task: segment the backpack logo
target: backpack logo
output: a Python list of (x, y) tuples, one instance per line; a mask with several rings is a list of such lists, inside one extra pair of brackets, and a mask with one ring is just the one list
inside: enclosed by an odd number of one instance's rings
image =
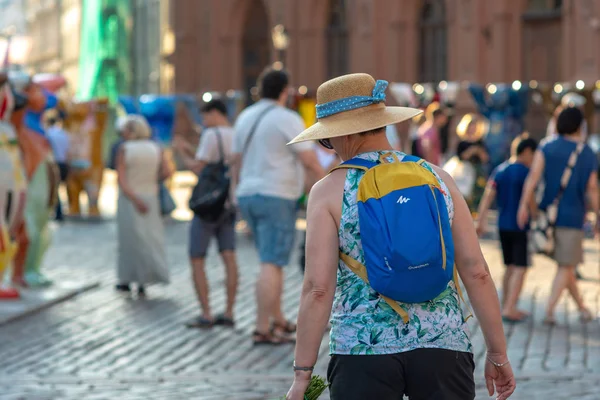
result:
[(397, 203), (398, 204), (404, 204), (408, 202), (409, 200), (410, 202), (410, 198), (408, 198), (404, 196), (401, 195), (398, 200)]

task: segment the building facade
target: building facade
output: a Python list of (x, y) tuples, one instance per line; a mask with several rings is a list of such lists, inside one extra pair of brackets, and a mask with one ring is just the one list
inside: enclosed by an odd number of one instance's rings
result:
[[(61, 62), (61, 73), (66, 78), (68, 85), (68, 89), (73, 93), (75, 93), (79, 76), (79, 72), (80, 36), (82, 17), (82, 4), (81, 0), (61, 0), (60, 32), (61, 50), (60, 56)], [(47, 72), (42, 70), (40, 72)]]
[(62, 40), (61, 29), (61, 5), (59, 0), (28, 0), (26, 3), (26, 13), (28, 32), (31, 42), (31, 47), (28, 60), (28, 67), (34, 72), (58, 73), (62, 71)]
[(25, 0), (0, 0), (0, 36), (9, 33), (14, 34), (23, 34), (27, 31), (25, 15), (24, 14)]
[(66, 77), (68, 91), (73, 93), (77, 85), (81, 20), (81, 0), (22, 0), (20, 13), (26, 21), (24, 33), (30, 44), (28, 51), (26, 64), (31, 73), (59, 73)]
[[(537, 80), (541, 82), (582, 81), (592, 85), (600, 75), (600, 0), (521, 0), (499, 1), (461, 0), (179, 0), (171, 2), (172, 23), (176, 40), (175, 53), (170, 57), (175, 69), (175, 91), (188, 93), (212, 90), (249, 89), (264, 66), (280, 59), (291, 72), (294, 84), (314, 89), (327, 78), (349, 72), (367, 72), (377, 77), (399, 82), (471, 81), (483, 83)], [(283, 24), (289, 36), (289, 47), (284, 51), (275, 51), (270, 32), (278, 24)]]
[(173, 35), (169, 22), (170, 0), (131, 0), (133, 20), (131, 51), (132, 55), (132, 86), (131, 93), (135, 95), (150, 93), (170, 93), (172, 89), (173, 72), (165, 58), (172, 52), (173, 44)]

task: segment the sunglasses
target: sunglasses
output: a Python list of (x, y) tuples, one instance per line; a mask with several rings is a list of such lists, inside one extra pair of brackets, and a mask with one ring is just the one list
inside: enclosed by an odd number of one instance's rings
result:
[(318, 143), (325, 148), (331, 150), (333, 150), (333, 145), (332, 147), (331, 143), (329, 139), (322, 139), (318, 140)]

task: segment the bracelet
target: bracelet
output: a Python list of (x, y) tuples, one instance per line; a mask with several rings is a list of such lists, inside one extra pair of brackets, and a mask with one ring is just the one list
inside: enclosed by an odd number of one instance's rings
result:
[(509, 360), (504, 363), (497, 363), (490, 359), (488, 355), (487, 359), (491, 364), (498, 368), (508, 365), (510, 362)]
[(295, 362), (294, 360), (293, 366), (293, 370), (296, 371), (300, 371), (311, 372), (314, 370), (314, 366), (312, 367), (302, 367), (296, 366)]

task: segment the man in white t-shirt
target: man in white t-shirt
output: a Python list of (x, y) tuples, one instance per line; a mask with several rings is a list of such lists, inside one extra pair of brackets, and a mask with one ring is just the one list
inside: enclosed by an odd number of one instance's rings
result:
[[(188, 327), (208, 328), (217, 325), (233, 327), (234, 323), (233, 311), (237, 289), (238, 273), (235, 251), (235, 212), (230, 205), (222, 216), (215, 222), (208, 222), (201, 219), (197, 216), (193, 217), (190, 230), (189, 255), (192, 269), (195, 288), (202, 310), (201, 316), (188, 323)], [(176, 142), (187, 168), (199, 176), (207, 164), (219, 162), (222, 156), (227, 165), (231, 162), (232, 147), (234, 132), (228, 121), (226, 105), (218, 98), (205, 104), (201, 110), (204, 126), (208, 128), (203, 131), (198, 149), (193, 157), (193, 149), (180, 140)], [(212, 314), (209, 302), (209, 290), (205, 270), (205, 258), (210, 242), (214, 236), (217, 240), (220, 253), (226, 268), (227, 305), (224, 313), (216, 316)]]
[(296, 328), (295, 324), (287, 321), (282, 313), (281, 300), (283, 285), (283, 267), (288, 264), (296, 236), (295, 227), (299, 200), (305, 190), (305, 172), (312, 184), (325, 175), (311, 143), (291, 146), (286, 146), (295, 136), (304, 130), (303, 119), (296, 113), (284, 107), (288, 96), (288, 74), (280, 70), (266, 70), (258, 81), (262, 100), (242, 111), (236, 122), (233, 147), (234, 159), (232, 166), (234, 180), (237, 184), (236, 194), (240, 211), (253, 233), (261, 264), (261, 269), (257, 282), (257, 320), (253, 340), (255, 344), (270, 344), (275, 345), (289, 343)]

